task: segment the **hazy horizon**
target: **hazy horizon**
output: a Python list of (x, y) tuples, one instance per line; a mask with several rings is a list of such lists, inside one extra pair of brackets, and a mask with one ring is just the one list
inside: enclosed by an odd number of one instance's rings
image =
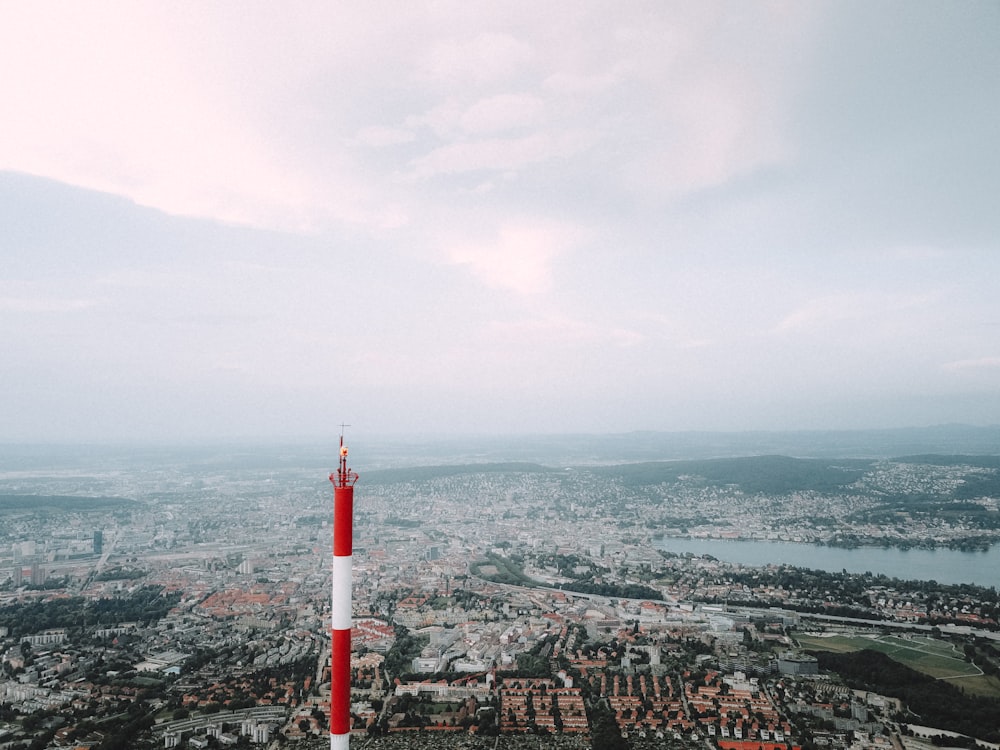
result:
[[(367, 477), (383, 469), (486, 464), (535, 464), (555, 469), (635, 463), (770, 456), (783, 456), (802, 459), (890, 460), (932, 454), (940, 456), (995, 456), (1000, 454), (1000, 426), (941, 425), (932, 427), (884, 430), (773, 432), (638, 432), (613, 434), (489, 435), (386, 435), (348, 428), (344, 442), (351, 448), (350, 463)], [(87, 472), (98, 468), (147, 471), (150, 466), (193, 465), (242, 466), (249, 472), (267, 471), (269, 467), (309, 466), (321, 482), (337, 462), (339, 435), (281, 440), (272, 437), (186, 441), (108, 441), (85, 443), (24, 443), (0, 442), (0, 474), (54, 468)]]
[(4, 117), (0, 136), (0, 443), (245, 440), (337, 435), (342, 421), (367, 434), (432, 435), (680, 433), (886, 429), (945, 424), (1000, 425), (1000, 216), (993, 197), (1000, 194), (1000, 54), (997, 3), (731, 2), (524, 5), (471, 3), (333, 5), (307, 1), (291, 7), (29, 4), (6, 7), (0, 31)]

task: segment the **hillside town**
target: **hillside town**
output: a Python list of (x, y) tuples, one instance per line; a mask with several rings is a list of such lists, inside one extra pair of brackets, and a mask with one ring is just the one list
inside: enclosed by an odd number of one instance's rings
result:
[[(821, 666), (816, 645), (864, 640), (954, 659), (953, 683), (985, 695), (997, 689), (997, 591), (867, 575), (830, 574), (780, 566), (751, 567), (657, 548), (654, 534), (728, 534), (817, 540), (817, 534), (886, 535), (857, 512), (877, 506), (862, 485), (946, 494), (978, 469), (881, 463), (836, 498), (809, 489), (781, 497), (705, 485), (688, 476), (671, 486), (638, 486), (583, 469), (544, 471), (522, 467), (452, 470), (408, 480), (376, 475), (358, 485), (354, 535), (351, 714), (356, 744), (374, 747), (514, 747), (518, 737), (546, 747), (711, 747), (727, 750), (814, 748), (920, 748), (948, 727), (925, 727), (899, 698), (849, 684)], [(151, 465), (140, 471), (104, 466), (69, 473), (29, 469), (0, 473), (0, 499), (5, 498), (0, 555), (0, 749), (309, 746), (327, 741), (329, 707), (331, 522), (329, 483), (302, 467), (227, 467), (206, 461)], [(992, 536), (991, 526), (954, 517), (904, 529), (940, 540)], [(997, 499), (986, 497), (977, 506), (995, 515)]]

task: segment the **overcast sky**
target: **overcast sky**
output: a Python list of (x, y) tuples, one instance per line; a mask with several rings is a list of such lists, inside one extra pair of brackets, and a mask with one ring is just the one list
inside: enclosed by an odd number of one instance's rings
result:
[(0, 440), (90, 440), (316, 436), (337, 433), (342, 420), (370, 433), (527, 433), (851, 428), (1000, 423), (1000, 2), (547, 2), (0, 2)]

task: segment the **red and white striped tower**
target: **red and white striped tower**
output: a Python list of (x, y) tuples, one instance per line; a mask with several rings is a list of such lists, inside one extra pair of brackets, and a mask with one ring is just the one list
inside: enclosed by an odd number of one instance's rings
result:
[(328, 477), (334, 486), (333, 561), (332, 569), (331, 678), (330, 730), (331, 750), (348, 750), (351, 724), (350, 707), (350, 670), (352, 607), (352, 546), (353, 524), (353, 489), (359, 475), (347, 467), (348, 450), (341, 434), (339, 464), (338, 469)]

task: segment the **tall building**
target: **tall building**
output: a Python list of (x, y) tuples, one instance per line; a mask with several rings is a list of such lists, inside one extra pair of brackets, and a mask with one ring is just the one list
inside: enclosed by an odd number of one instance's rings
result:
[(778, 660), (778, 667), (781, 674), (786, 675), (814, 675), (818, 674), (818, 660), (809, 654), (799, 653), (788, 651), (779, 655)]
[(99, 555), (103, 554), (103, 534), (102, 530), (95, 530), (93, 534), (93, 551), (95, 555)]
[(32, 562), (31, 571), (31, 585), (38, 586), (43, 585), (47, 577), (45, 568), (40, 565), (38, 561)]

